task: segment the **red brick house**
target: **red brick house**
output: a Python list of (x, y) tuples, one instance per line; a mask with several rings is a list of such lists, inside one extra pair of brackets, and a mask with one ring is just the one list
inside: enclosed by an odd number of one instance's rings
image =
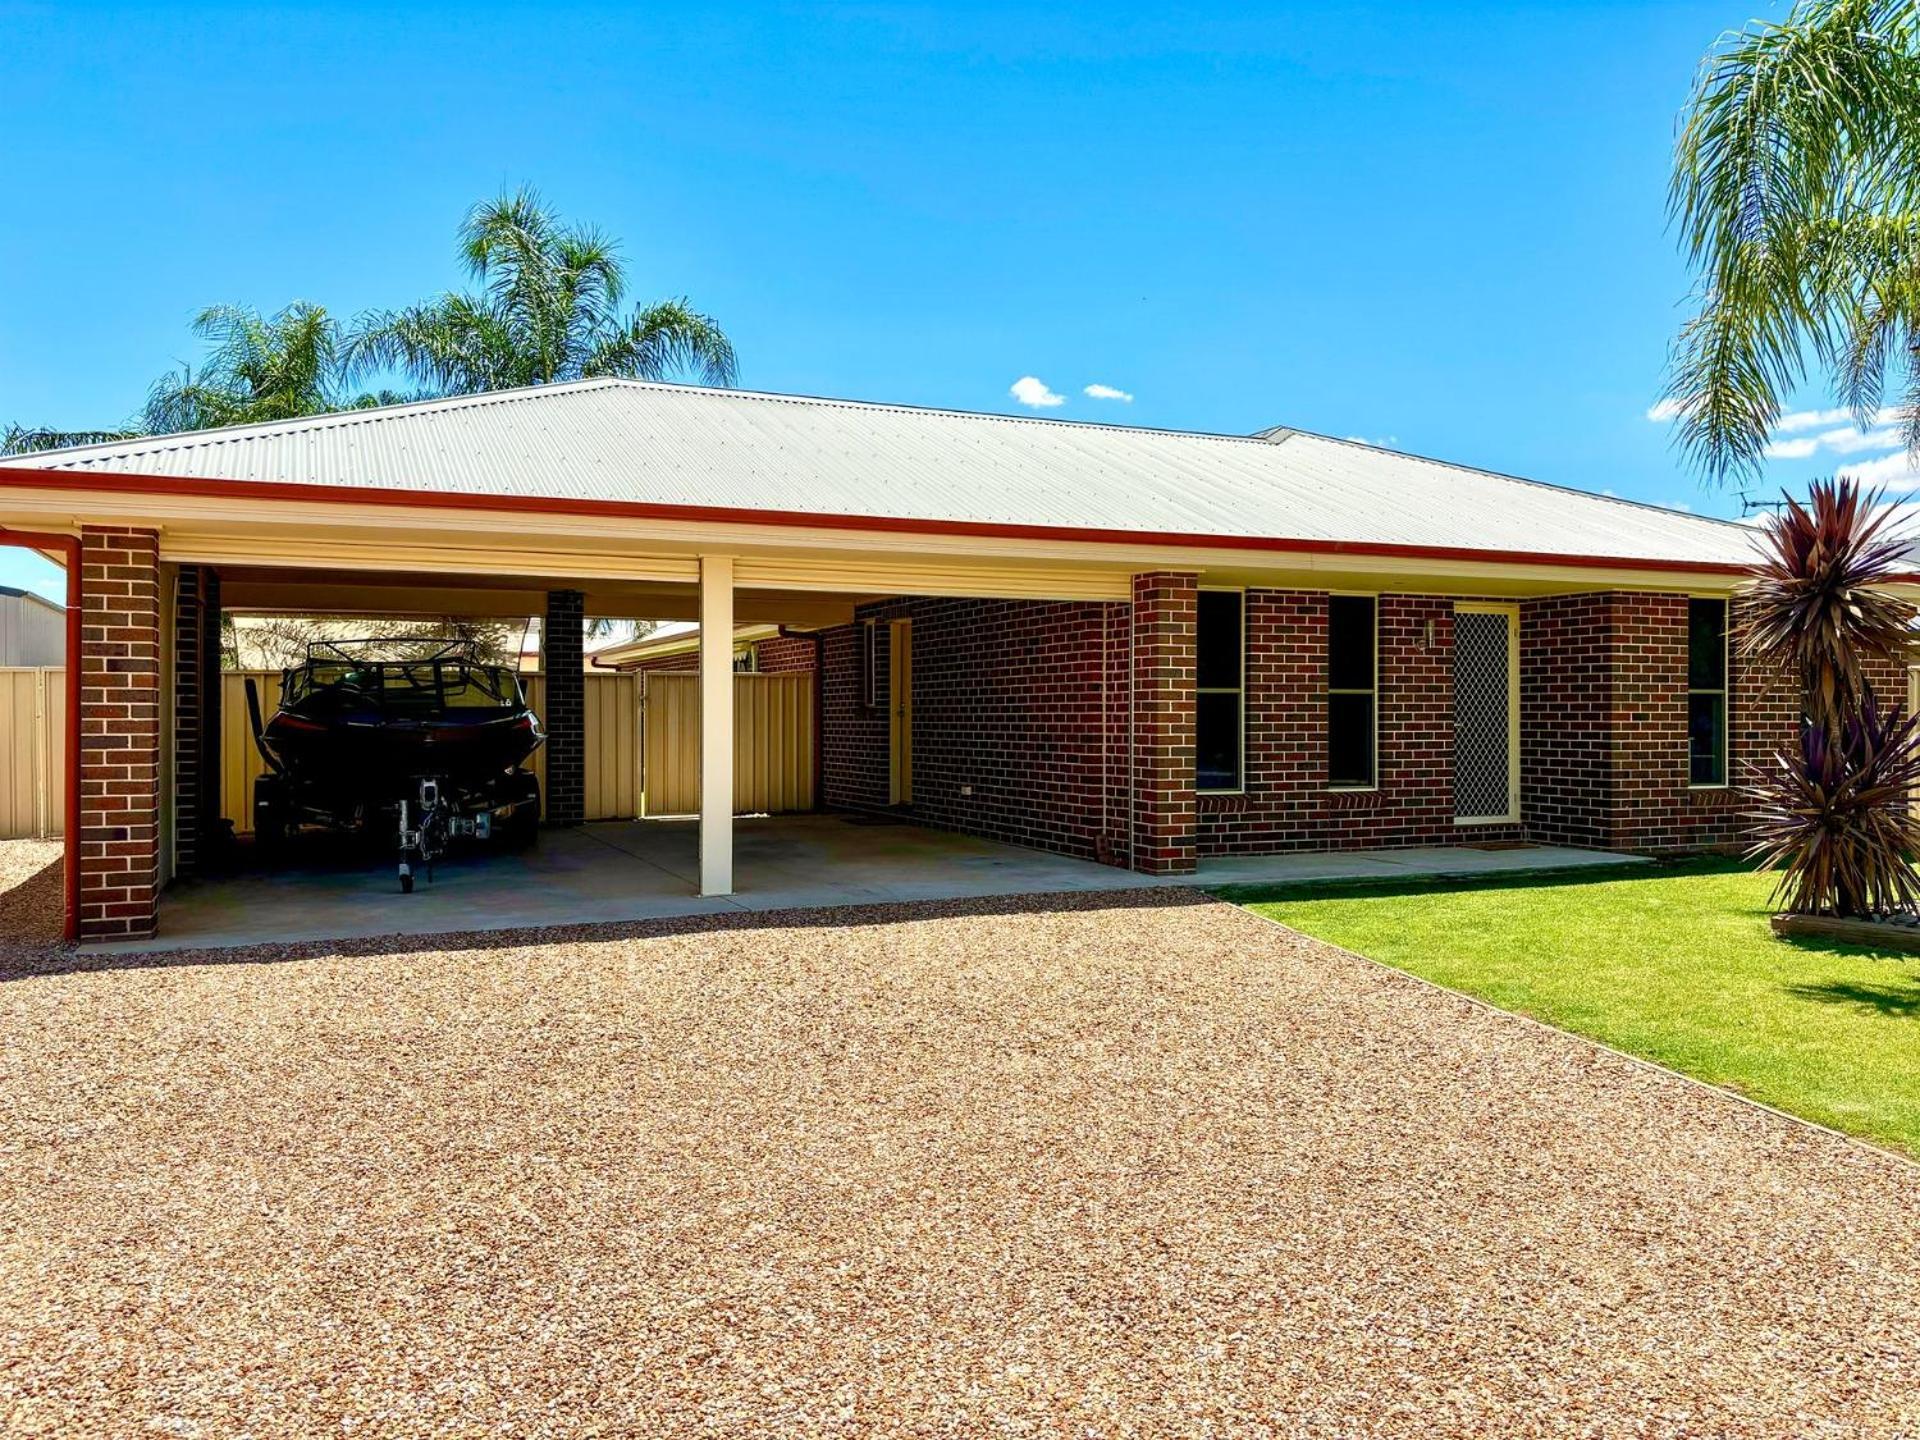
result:
[[(895, 811), (917, 822), (1166, 874), (1216, 855), (1517, 840), (1652, 851), (1722, 844), (1736, 839), (1738, 768), (1790, 737), (1792, 706), (1778, 687), (1742, 668), (1729, 641), (1731, 598), (1752, 552), (1746, 527), (1289, 430), (1210, 436), (600, 379), (203, 434), (150, 438), (0, 462), (0, 536), (80, 559), (78, 922), (88, 935), (149, 931), (165, 877), (192, 869), (208, 815), (208, 641), (221, 607), (326, 604), (389, 613), (548, 614), (549, 818), (565, 825), (578, 763), (579, 616), (698, 620), (710, 642), (689, 653), (708, 701), (729, 694), (737, 625), (769, 626), (782, 663), (816, 667), (823, 796), (829, 807)], [(702, 705), (702, 893), (732, 890), (731, 706)]]

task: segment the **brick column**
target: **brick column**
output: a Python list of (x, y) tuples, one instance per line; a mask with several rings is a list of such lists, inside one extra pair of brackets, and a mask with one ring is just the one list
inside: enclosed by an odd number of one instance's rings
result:
[(546, 614), (542, 629), (542, 667), (545, 675), (546, 779), (545, 816), (550, 825), (575, 826), (584, 819), (584, 594), (575, 590), (549, 591)]
[(221, 810), (220, 763), (221, 682), (219, 577), (209, 566), (180, 566), (175, 596), (173, 673), (174, 814), (175, 868), (183, 876), (202, 872), (217, 860)]
[(174, 612), (173, 688), (174, 800), (174, 856), (176, 872), (184, 877), (198, 872), (202, 856), (203, 730), (206, 706), (202, 657), (205, 629), (202, 620), (202, 567), (184, 564), (177, 571)]
[(1195, 719), (1197, 577), (1191, 574), (1155, 573), (1134, 576), (1132, 619), (1132, 868), (1146, 874), (1187, 874), (1196, 868)]
[[(223, 861), (219, 842), (225, 839), (222, 820), (223, 807), (222, 766), (223, 701), (222, 618), (221, 580), (218, 571), (202, 566), (200, 572), (201, 637), (199, 648), (201, 667), (201, 692), (205, 698), (200, 735), (200, 863), (203, 867)], [(269, 683), (261, 696), (270, 713), (274, 700), (275, 688)]]
[(80, 929), (83, 940), (146, 938), (154, 934), (159, 881), (160, 673), (160, 605), (157, 536), (153, 531), (87, 527), (81, 532), (84, 594), (81, 655), (81, 700)]

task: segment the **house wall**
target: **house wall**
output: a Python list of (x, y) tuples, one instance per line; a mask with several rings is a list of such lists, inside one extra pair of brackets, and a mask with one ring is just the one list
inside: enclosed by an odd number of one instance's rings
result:
[[(815, 665), (813, 641), (801, 633), (790, 636), (774, 636), (754, 643), (755, 667), (759, 673), (771, 673), (812, 670)], [(697, 671), (699, 652), (695, 649), (650, 659), (644, 659), (624, 668), (638, 672), (680, 672)]]
[(1252, 590), (1246, 592), (1247, 637), (1245, 766), (1243, 794), (1199, 796), (1199, 855), (1448, 844), (1465, 839), (1511, 839), (1522, 833), (1514, 826), (1482, 826), (1466, 831), (1455, 825), (1452, 786), (1452, 597), (1389, 595), (1378, 596), (1377, 785), (1369, 790), (1334, 791), (1328, 788), (1326, 662), (1328, 596), (1324, 592)]
[(876, 668), (884, 691), (890, 618), (912, 618), (915, 650), (915, 819), (937, 826), (1074, 854), (1178, 871), (1213, 855), (1523, 840), (1654, 852), (1728, 846), (1741, 839), (1743, 769), (1794, 740), (1796, 707), (1789, 688), (1733, 660), (1730, 743), (1733, 788), (1689, 787), (1686, 720), (1687, 600), (1684, 595), (1601, 592), (1520, 601), (1521, 817), (1519, 824), (1463, 827), (1454, 823), (1452, 693), (1454, 596), (1379, 596), (1378, 787), (1338, 792), (1326, 785), (1326, 594), (1283, 590), (1247, 591), (1245, 791), (1235, 795), (1195, 795), (1192, 784), (1193, 576), (1140, 576), (1134, 606), (1015, 601), (901, 600), (862, 608), (855, 625), (826, 631), (822, 737), (825, 803), (831, 808), (878, 809), (887, 806), (889, 738), (884, 692), (873, 706), (859, 702), (859, 622), (875, 619)]
[[(885, 690), (892, 619), (912, 619), (914, 692), (913, 817), (921, 823), (1088, 858), (1109, 859), (1123, 851), (1127, 792), (1124, 738), (1126, 690), (1125, 605), (923, 598), (862, 607), (853, 624), (824, 631), (822, 777), (825, 803), (834, 809), (886, 809), (889, 796), (889, 715)], [(863, 704), (858, 669), (860, 625), (874, 620), (881, 694)]]

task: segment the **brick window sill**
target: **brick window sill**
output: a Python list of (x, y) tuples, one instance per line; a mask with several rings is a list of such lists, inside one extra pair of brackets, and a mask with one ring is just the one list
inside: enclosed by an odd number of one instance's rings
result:
[(1244, 793), (1197, 793), (1196, 797), (1198, 814), (1232, 814), (1245, 813), (1250, 807), (1249, 797)]
[(1686, 803), (1689, 808), (1711, 810), (1735, 808), (1741, 803), (1740, 793), (1732, 786), (1722, 787), (1689, 787), (1686, 792)]

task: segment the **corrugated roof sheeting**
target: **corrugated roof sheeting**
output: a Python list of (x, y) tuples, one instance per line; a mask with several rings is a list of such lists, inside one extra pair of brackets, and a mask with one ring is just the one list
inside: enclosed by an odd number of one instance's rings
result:
[(135, 440), (0, 462), (82, 471), (684, 505), (907, 519), (1447, 548), (1664, 561), (1742, 563), (1751, 558), (1751, 533), (1743, 527), (1290, 430), (1240, 437), (1082, 424), (615, 380), (594, 380), (228, 430)]

